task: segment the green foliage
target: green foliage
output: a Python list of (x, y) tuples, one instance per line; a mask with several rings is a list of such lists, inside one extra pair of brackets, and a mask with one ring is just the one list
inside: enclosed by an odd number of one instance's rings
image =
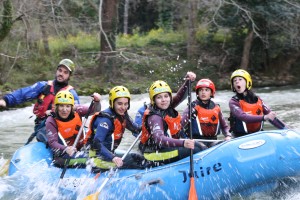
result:
[(208, 28), (199, 28), (196, 33), (196, 37), (198, 41), (202, 44), (210, 46), (214, 46), (216, 44), (220, 43), (224, 43), (224, 41), (229, 42), (232, 40), (232, 36), (230, 31), (227, 29), (218, 29), (213, 26), (212, 26), (207, 29)]
[[(88, 50), (96, 55), (99, 50), (99, 42), (96, 34), (87, 34), (81, 32), (74, 36), (69, 35), (65, 38), (53, 37), (49, 38), (49, 45), (53, 56), (49, 58), (38, 54), (28, 54), (28, 59), (18, 63), (19, 67), (18, 70), (14, 69), (14, 79), (9, 79), (13, 84), (15, 89), (21, 86), (29, 85), (39, 80), (48, 80), (54, 78), (54, 69), (61, 58), (66, 56), (85, 68), (76, 70), (75, 74), (71, 79), (71, 83), (78, 91), (80, 95), (88, 95), (95, 91), (105, 94), (114, 84), (126, 84), (134, 93), (145, 92), (151, 83), (155, 80), (161, 79), (167, 81), (175, 92), (181, 84), (183, 77), (187, 71), (197, 71), (196, 66), (192, 66), (184, 57), (185, 41), (186, 36), (184, 32), (165, 31), (161, 29), (151, 30), (148, 34), (140, 34), (136, 33), (132, 35), (120, 35), (116, 38), (118, 43), (117, 49), (124, 52), (121, 53), (130, 60), (125, 61), (121, 58), (117, 58), (119, 65), (118, 70), (122, 73), (122, 78), (113, 80), (113, 82), (106, 82), (103, 75), (99, 75), (95, 70), (97, 64), (91, 54), (85, 54)], [(74, 48), (78, 53), (76, 59), (70, 54), (66, 54), (67, 50), (72, 51)], [(202, 33), (207, 33), (204, 29)], [(30, 74), (30, 76), (23, 75)]]
[[(62, 52), (66, 51), (66, 49), (78, 49), (76, 50), (85, 52), (90, 51), (95, 51), (99, 50), (100, 46), (99, 36), (96, 34), (88, 34), (83, 32), (79, 32), (77, 35), (73, 36), (74, 35), (69, 35), (65, 38), (49, 37), (48, 42), (49, 40), (49, 47), (51, 51), (52, 54), (56, 54), (56, 55)], [(40, 41), (40, 45), (39, 43), (40, 48), (42, 48), (42, 41)]]
[(3, 5), (3, 13), (1, 22), (0, 33), (0, 42), (5, 39), (5, 38), (9, 33), (13, 24), (12, 16), (13, 14), (11, 1), (9, 0), (4, 0)]
[(134, 34), (130, 35), (119, 35), (117, 39), (117, 46), (118, 48), (129, 47), (144, 47), (151, 44), (155, 45), (159, 43), (159, 44), (170, 45), (176, 43), (181, 43), (185, 41), (185, 37), (183, 33), (170, 31), (165, 31), (162, 29), (155, 29), (157, 30), (152, 30), (148, 33), (143, 35), (139, 34), (138, 31), (135, 31)]
[(157, 24), (159, 27), (165, 30), (173, 30), (173, 11), (174, 9), (173, 0), (159, 0), (158, 3), (159, 17), (159, 21)]
[(82, 10), (84, 10), (83, 6), (83, 2), (84, 2), (86, 1), (70, 0), (66, 0), (62, 1), (63, 4), (65, 9), (74, 17), (75, 17), (79, 18), (81, 13), (85, 11)]
[[(98, 84), (95, 80), (99, 80), (97, 79), (93, 80), (89, 79), (88, 80), (90, 81), (82, 82), (80, 86), (81, 87), (76, 87), (76, 89), (79, 94), (83, 94), (90, 95), (94, 93), (95, 92), (97, 92), (101, 94), (107, 94), (109, 91), (110, 90), (100, 85), (98, 81)], [(71, 83), (72, 85), (72, 80)]]
[[(299, 8), (287, 2), (278, 0), (270, 1), (249, 0), (223, 1), (201, 1), (197, 8), (197, 30), (196, 35), (199, 46), (197, 50), (197, 61), (186, 60), (187, 48), (188, 11), (187, 1), (164, 0), (152, 1), (146, 0), (130, 1), (128, 21), (128, 35), (117, 34), (116, 50), (107, 62), (110, 70), (108, 74), (101, 74), (97, 71), (99, 66), (99, 55), (100, 43), (99, 38), (98, 11), (91, 4), (99, 5), (99, 0), (84, 1), (80, 0), (68, 0), (62, 1), (53, 7), (49, 4), (43, 4), (20, 6), (20, 1), (2, 0), (0, 9), (1, 15), (1, 25), (5, 27), (0, 31), (9, 32), (11, 16), (17, 16), (21, 13), (26, 13), (26, 19), (22, 23), (16, 22), (12, 34), (8, 34), (1, 44), (0, 68), (1, 91), (13, 90), (23, 86), (29, 85), (39, 80), (46, 80), (54, 78), (54, 71), (60, 59), (67, 57), (73, 60), (79, 66), (71, 79), (71, 84), (76, 87), (81, 95), (88, 95), (95, 91), (106, 94), (111, 87), (117, 84), (123, 84), (135, 92), (145, 92), (153, 80), (161, 79), (167, 81), (174, 91), (179, 87), (186, 72), (190, 70), (195, 72), (198, 78), (207, 77), (214, 81), (218, 89), (225, 88), (228, 83), (228, 73), (239, 65), (241, 60), (245, 38), (254, 27), (256, 31), (250, 50), (249, 70), (257, 70), (264, 69), (266, 64), (273, 62), (281, 55), (285, 60), (290, 55), (298, 55), (300, 41), (299, 33)], [(46, 18), (47, 28), (51, 57), (45, 56), (39, 34), (40, 26), (37, 22), (41, 14)], [(114, 21), (123, 32), (123, 7), (119, 7), (119, 21)], [(22, 9), (17, 13), (12, 13), (10, 2), (17, 8)], [(291, 68), (292, 72), (298, 71), (299, 61)], [(124, 6), (124, 0), (120, 0), (118, 4)], [(116, 76), (107, 81), (104, 77)], [(45, 12), (26, 12), (40, 10), (45, 10)], [(10, 16), (5, 23), (4, 16)], [(117, 61), (110, 65), (111, 60)], [(28, 35), (24, 38), (24, 32)]]

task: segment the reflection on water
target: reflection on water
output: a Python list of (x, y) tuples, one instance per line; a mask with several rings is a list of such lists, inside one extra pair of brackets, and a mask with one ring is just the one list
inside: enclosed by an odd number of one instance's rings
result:
[[(8, 160), (16, 149), (24, 145), (33, 130), (34, 117), (30, 118), (32, 115), (32, 107), (25, 107), (27, 108), (15, 109), (11, 109), (1, 112), (0, 113), (0, 152)], [(256, 92), (264, 101), (268, 105), (278, 114), (278, 118), (282, 119), (290, 128), (300, 131), (300, 98), (299, 100), (300, 92), (300, 86), (295, 87), (263, 88), (255, 90)], [(228, 91), (217, 91), (215, 101), (220, 105), (225, 117), (228, 118), (229, 114), (228, 101), (234, 95), (232, 91), (226, 90)], [(130, 116), (133, 118), (139, 107), (141, 107), (144, 102), (149, 102), (148, 94), (144, 94), (140, 95), (132, 95), (131, 104), (131, 108), (129, 111)], [(12, 178), (0, 178), (0, 199), (11, 199), (6, 196), (4, 198), (3, 196), (7, 190), (14, 190), (15, 185), (11, 181)], [(283, 199), (296, 199), (300, 198), (298, 182), (297, 180), (296, 183), (286, 191), (287, 195)], [(131, 135), (127, 131), (119, 149), (127, 149), (128, 147), (135, 138)], [(282, 199), (274, 193), (272, 194), (259, 194), (259, 197), (254, 197), (250, 199)], [(108, 95), (102, 95), (102, 110), (108, 107)], [(187, 99), (178, 106), (177, 111), (182, 112), (187, 106)], [(90, 97), (80, 97), (81, 103), (89, 105)], [(274, 129), (269, 123), (265, 123), (265, 129)], [(31, 193), (30, 189), (28, 189), (25, 196)], [(0, 162), (5, 161), (0, 154)], [(193, 93), (192, 99), (195, 99), (195, 94)]]

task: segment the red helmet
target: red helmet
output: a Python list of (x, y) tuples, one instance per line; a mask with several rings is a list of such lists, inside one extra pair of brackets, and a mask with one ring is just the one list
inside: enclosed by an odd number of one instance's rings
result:
[(196, 86), (195, 89), (196, 90), (196, 94), (198, 93), (198, 89), (203, 88), (210, 88), (212, 92), (211, 97), (214, 97), (216, 91), (214, 83), (211, 80), (207, 79), (202, 79), (198, 81)]

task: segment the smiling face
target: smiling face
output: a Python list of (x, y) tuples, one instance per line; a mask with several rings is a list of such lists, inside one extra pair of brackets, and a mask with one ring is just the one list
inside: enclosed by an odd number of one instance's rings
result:
[(244, 92), (245, 92), (246, 88), (246, 80), (242, 77), (236, 76), (238, 77), (234, 77), (232, 81), (233, 82), (233, 86), (236, 92), (240, 94)]
[(125, 115), (125, 114), (129, 107), (129, 99), (124, 97), (120, 97), (122, 98), (117, 98), (114, 102), (113, 108), (115, 112), (119, 115)]
[(204, 87), (203, 88), (199, 88), (198, 90), (198, 94), (197, 94), (200, 100), (204, 101), (208, 101), (211, 97), (212, 96), (212, 92), (210, 88)]
[(66, 67), (62, 65), (58, 67), (56, 73), (56, 80), (61, 83), (66, 82), (68, 82), (70, 76), (70, 72), (67, 67)]
[(155, 95), (154, 100), (155, 103), (157, 107), (163, 110), (165, 110), (170, 106), (171, 98), (169, 93), (165, 92), (163, 93), (162, 93)]
[(69, 116), (72, 110), (72, 105), (68, 104), (58, 104), (57, 111), (59, 116), (63, 119), (67, 119)]

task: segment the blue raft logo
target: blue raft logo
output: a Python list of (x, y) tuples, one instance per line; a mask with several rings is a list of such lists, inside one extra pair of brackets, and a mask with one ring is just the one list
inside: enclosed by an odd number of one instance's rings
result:
[[(209, 176), (215, 173), (217, 173), (222, 170), (222, 165), (221, 163), (217, 163), (212, 166), (204, 167), (201, 166), (199, 169), (200, 170), (196, 169), (195, 169), (194, 173), (194, 177), (197, 178)], [(191, 174), (186, 171), (180, 170), (177, 172), (182, 173), (183, 177), (183, 182), (185, 183), (187, 180), (187, 176)]]

